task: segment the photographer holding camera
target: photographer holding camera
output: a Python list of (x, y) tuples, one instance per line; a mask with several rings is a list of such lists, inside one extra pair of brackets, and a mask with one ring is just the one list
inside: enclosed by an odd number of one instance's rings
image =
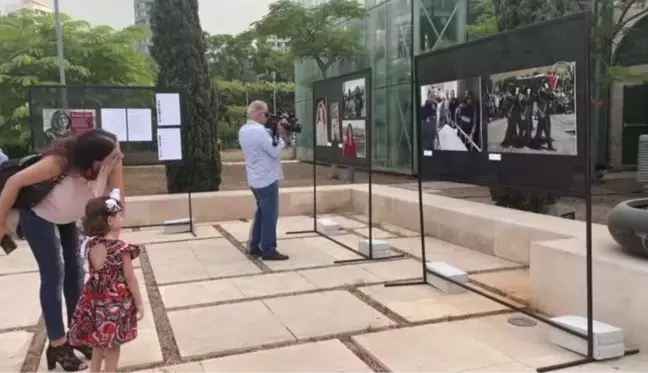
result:
[(283, 176), (281, 161), (282, 151), (286, 145), (287, 126), (280, 122), (272, 130), (265, 126), (270, 116), (267, 104), (262, 101), (254, 101), (247, 108), (247, 123), (242, 126), (238, 134), (239, 143), (244, 156), (247, 180), (255, 198), (257, 207), (249, 239), (250, 256), (260, 257), (264, 260), (285, 260), (289, 258), (277, 251), (276, 231), (279, 213), (279, 181)]

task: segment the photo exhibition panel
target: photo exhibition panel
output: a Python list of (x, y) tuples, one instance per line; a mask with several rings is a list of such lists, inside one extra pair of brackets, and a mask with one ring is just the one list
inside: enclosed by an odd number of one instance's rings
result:
[[(585, 146), (591, 132), (588, 127), (589, 89), (588, 55), (589, 17), (585, 12), (494, 35), (416, 57), (416, 75), (420, 107), (416, 126), (420, 137), (421, 175), (425, 180), (444, 180), (492, 186), (509, 187), (560, 193), (564, 195), (581, 196), (585, 190), (584, 174), (586, 157)], [(480, 56), (479, 63), (475, 63), (473, 56)]]
[(369, 69), (351, 74), (327, 79), (319, 81), (314, 84), (314, 109), (315, 117), (314, 136), (315, 156), (318, 161), (327, 162), (338, 164), (368, 167), (370, 160), (370, 144), (371, 112), (370, 89), (371, 75)]

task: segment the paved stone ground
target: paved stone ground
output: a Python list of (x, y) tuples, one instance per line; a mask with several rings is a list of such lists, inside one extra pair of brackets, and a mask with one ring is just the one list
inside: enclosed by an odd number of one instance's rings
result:
[[(397, 253), (406, 256), (380, 261), (360, 261), (335, 264), (337, 260), (360, 259), (358, 255), (327, 239), (310, 234), (294, 237), (286, 232), (311, 228), (312, 217), (281, 217), (279, 227), (280, 249), (292, 256), (290, 261), (272, 263), (249, 259), (243, 252), (250, 222), (236, 221), (199, 225), (196, 238), (188, 234), (164, 235), (158, 228), (124, 232), (124, 240), (146, 245), (145, 252), (136, 263), (146, 307), (146, 318), (140, 323), (138, 339), (123, 348), (121, 363), (123, 371), (192, 372), (222, 371), (325, 372), (452, 371), (493, 372), (534, 371), (536, 367), (575, 360), (578, 356), (548, 343), (548, 326), (516, 327), (506, 321), (514, 314), (502, 305), (472, 293), (447, 295), (425, 285), (402, 287), (384, 287), (386, 282), (420, 278), (421, 274), (420, 239), (416, 233), (391, 225), (374, 228), (373, 235), (389, 240)], [(38, 270), (27, 246), (21, 242), (21, 247), (9, 256), (0, 257), (0, 371), (45, 371), (43, 352), (46, 342), (38, 301)], [(523, 266), (427, 237), (427, 259), (444, 261), (468, 271), (473, 285), (522, 305), (528, 301), (528, 271)], [(347, 232), (333, 238), (352, 247), (368, 234), (365, 215), (332, 216), (341, 223)], [(648, 359), (640, 355), (621, 360), (575, 368), (581, 371), (646, 371)]]

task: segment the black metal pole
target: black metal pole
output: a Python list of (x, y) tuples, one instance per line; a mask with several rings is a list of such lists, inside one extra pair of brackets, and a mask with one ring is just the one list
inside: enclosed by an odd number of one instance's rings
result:
[[(422, 162), (423, 142), (421, 136), (421, 125), (420, 110), (416, 110), (414, 128), (416, 130), (417, 142), (416, 156), (417, 164), (417, 181), (419, 212), (419, 227), (420, 233), (422, 273), (423, 282), (427, 283), (427, 278), (425, 236), (425, 228), (423, 200), (422, 185), (422, 175), (423, 167)], [(414, 84), (417, 81), (416, 76), (416, 69), (415, 62), (413, 59), (412, 64), (412, 80)], [(416, 86), (413, 84), (415, 92), (416, 105), (418, 105), (420, 98), (420, 93)]]
[(372, 237), (373, 230), (373, 224), (372, 197), (372, 178), (373, 146), (373, 136), (371, 126), (371, 122), (369, 119), (368, 132), (368, 148), (366, 151), (368, 154), (368, 161), (369, 165), (368, 174), (368, 216), (369, 230), (368, 234), (369, 240), (369, 253), (368, 257), (373, 260), (373, 235)]
[(317, 233), (317, 191), (316, 182), (317, 184), (316, 177), (316, 150), (317, 146), (316, 141), (316, 121), (314, 121), (313, 124), (312, 136), (313, 154), (313, 158), (312, 162), (313, 166), (312, 168), (313, 190), (313, 231)]
[(192, 193), (190, 190), (188, 193), (188, 203), (189, 215), (190, 231), (195, 238), (196, 236), (196, 235), (194, 227), (193, 215), (192, 200)]
[[(593, 303), (593, 279), (592, 236), (592, 193), (591, 189), (592, 177), (592, 132), (590, 120), (591, 100), (590, 84), (591, 80), (590, 69), (591, 58), (588, 47), (587, 62), (584, 67), (586, 69), (585, 74), (587, 80), (585, 96), (586, 104), (584, 112), (585, 118), (585, 150), (584, 154), (585, 162), (584, 178), (586, 214), (586, 295), (587, 319), (588, 357), (594, 359)], [(589, 45), (590, 39), (590, 23), (588, 17), (586, 22), (585, 39), (585, 45)], [(598, 17), (597, 13), (594, 17)]]

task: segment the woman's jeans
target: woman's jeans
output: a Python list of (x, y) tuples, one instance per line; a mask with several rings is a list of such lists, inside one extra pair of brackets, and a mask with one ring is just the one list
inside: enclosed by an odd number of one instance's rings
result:
[[(38, 264), (41, 282), (40, 291), (40, 301), (49, 340), (57, 340), (66, 336), (63, 320), (61, 295), (64, 294), (67, 313), (68, 327), (80, 296), (84, 281), (84, 271), (82, 263), (77, 254), (78, 236), (76, 223), (58, 225), (45, 220), (38, 216), (30, 209), (20, 210), (20, 226)], [(54, 232), (58, 228), (60, 240)]]

